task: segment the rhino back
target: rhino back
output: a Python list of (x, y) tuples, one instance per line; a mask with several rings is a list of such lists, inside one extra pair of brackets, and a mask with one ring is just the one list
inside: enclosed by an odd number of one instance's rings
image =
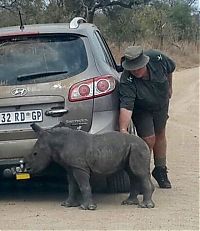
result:
[(119, 170), (123, 168), (125, 164), (128, 159), (130, 144), (131, 143), (127, 142), (127, 137), (122, 134), (123, 133), (115, 132), (109, 132), (111, 133), (107, 133), (100, 135), (94, 135), (92, 141), (90, 152), (87, 152), (87, 162), (92, 172), (103, 174), (110, 174)]

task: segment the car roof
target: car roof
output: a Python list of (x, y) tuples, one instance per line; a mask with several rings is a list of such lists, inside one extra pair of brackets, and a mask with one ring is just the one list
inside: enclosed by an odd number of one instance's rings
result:
[(98, 28), (93, 24), (88, 23), (84, 22), (80, 22), (82, 23), (78, 23), (76, 28), (72, 27), (72, 24), (70, 23), (54, 23), (40, 24), (24, 25), (24, 28), (22, 29), (20, 28), (20, 24), (19, 26), (15, 26), (7, 27), (0, 28), (0, 37), (9, 36), (33, 34), (48, 34), (57, 33), (55, 34), (64, 33), (69, 33), (85, 35), (86, 36), (95, 30), (98, 30)]

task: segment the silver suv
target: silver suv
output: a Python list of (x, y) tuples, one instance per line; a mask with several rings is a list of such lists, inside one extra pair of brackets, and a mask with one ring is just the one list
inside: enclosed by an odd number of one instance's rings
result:
[[(103, 133), (114, 130), (118, 130), (118, 118), (119, 110), (118, 93), (117, 91), (119, 79), (120, 66), (117, 66), (108, 46), (97, 27), (92, 24), (86, 23), (84, 19), (79, 17), (74, 19), (68, 24), (64, 23), (60, 24), (29, 25), (25, 25), (24, 28), (17, 27), (0, 28), (0, 166), (1, 170), (0, 174), (6, 176), (16, 173), (21, 160), (24, 156), (30, 152), (36, 140), (35, 135), (30, 126), (31, 123), (35, 122), (46, 129), (50, 128), (62, 122), (74, 129), (80, 129), (92, 133)], [(124, 175), (119, 175), (108, 178), (108, 182), (119, 185), (114, 187), (113, 191), (124, 191)]]

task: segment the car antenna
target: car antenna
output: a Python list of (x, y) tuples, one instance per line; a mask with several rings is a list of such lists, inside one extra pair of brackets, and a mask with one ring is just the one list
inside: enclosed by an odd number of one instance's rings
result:
[(24, 28), (24, 27), (21, 14), (20, 10), (19, 10), (20, 24), (20, 30), (22, 30), (23, 32)]

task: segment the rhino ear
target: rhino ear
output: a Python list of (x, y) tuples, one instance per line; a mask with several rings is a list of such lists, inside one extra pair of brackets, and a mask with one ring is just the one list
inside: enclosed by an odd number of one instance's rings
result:
[(34, 123), (33, 123), (30, 125), (35, 132), (39, 134), (43, 133), (44, 131), (40, 126)]

